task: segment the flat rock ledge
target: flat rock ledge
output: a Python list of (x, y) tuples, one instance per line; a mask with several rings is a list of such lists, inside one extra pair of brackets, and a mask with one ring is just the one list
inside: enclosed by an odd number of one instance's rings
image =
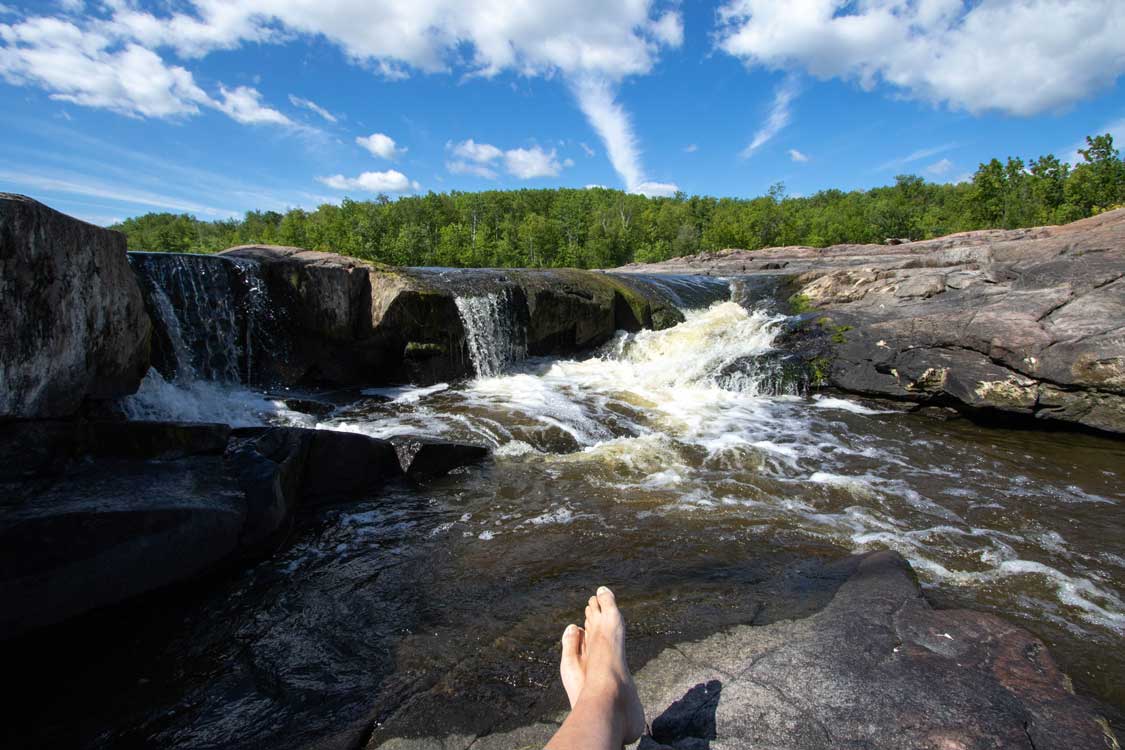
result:
[[(993, 615), (964, 610), (933, 610), (924, 598), (908, 563), (895, 552), (866, 554), (827, 607), (810, 617), (762, 626), (740, 626), (692, 643), (681, 643), (663, 651), (635, 675), (651, 730), (636, 746), (642, 750), (754, 749), (759, 750), (976, 750), (1006, 748), (1033, 750), (1117, 750), (1119, 743), (1093, 702), (1074, 694), (1068, 677), (1057, 668), (1045, 645), (1032, 634)], [(386, 750), (541, 748), (557, 728), (560, 716), (510, 731), (477, 737), (395, 738), (377, 746)]]

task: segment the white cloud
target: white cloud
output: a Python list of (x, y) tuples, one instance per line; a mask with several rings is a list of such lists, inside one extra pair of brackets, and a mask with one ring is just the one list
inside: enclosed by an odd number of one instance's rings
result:
[(592, 157), (595, 155), (595, 151), (589, 145), (584, 142), (580, 142), (579, 145), (586, 155), (588, 157)]
[(932, 157), (950, 150), (956, 148), (958, 144), (954, 143), (947, 143), (936, 146), (919, 149), (912, 152), (905, 156), (890, 160), (878, 166), (875, 171), (885, 171), (900, 168), (908, 164)]
[(672, 47), (678, 47), (682, 45), (684, 31), (682, 18), (679, 13), (670, 11), (665, 13), (654, 21), (650, 22), (649, 27), (653, 36), (665, 45)]
[(417, 182), (412, 182), (403, 174), (395, 169), (379, 172), (365, 172), (354, 178), (349, 178), (339, 174), (331, 176), (316, 178), (319, 182), (333, 189), (340, 190), (356, 190), (374, 193), (403, 193), (420, 187)]
[(947, 173), (954, 167), (953, 162), (946, 158), (942, 158), (942, 159), (929, 165), (925, 168), (925, 172), (932, 175), (939, 176)]
[(454, 156), (460, 159), (481, 164), (489, 163), (503, 156), (502, 150), (490, 144), (476, 142), (471, 138), (460, 143), (454, 144), (450, 142), (445, 145)]
[(637, 185), (630, 189), (630, 192), (645, 195), (651, 197), (669, 197), (675, 194), (679, 189), (677, 185), (672, 183), (663, 183), (646, 181)]
[(225, 113), (237, 122), (244, 124), (272, 124), (290, 127), (296, 127), (296, 123), (279, 111), (262, 104), (260, 92), (250, 87), (242, 86), (229, 90), (220, 84), (220, 92), (222, 99), (215, 105), (217, 109)]
[(740, 154), (744, 158), (748, 158), (762, 146), (773, 138), (788, 125), (791, 118), (791, 111), (790, 107), (793, 100), (799, 94), (799, 85), (795, 76), (787, 76), (775, 89), (773, 102), (766, 120), (754, 135), (750, 143)]
[(698, 145), (693, 143), (684, 147), (683, 150), (686, 153), (694, 153), (698, 151)]
[[(615, 99), (617, 85), (627, 77), (649, 73), (663, 49), (683, 44), (683, 25), (679, 10), (657, 10), (655, 0), (628, 0), (608, 4), (601, 0), (538, 0), (534, 3), (473, 3), (460, 0), (333, 0), (330, 12), (313, 0), (194, 0), (180, 12), (145, 10), (128, 0), (107, 0), (99, 10), (80, 19), (81, 27), (71, 25), (78, 37), (61, 50), (78, 49), (91, 59), (76, 67), (56, 58), (52, 75), (44, 73), (39, 41), (12, 42), (12, 27), (0, 25), (0, 75), (14, 84), (38, 86), (73, 101), (149, 118), (195, 114), (201, 105), (213, 106), (185, 68), (167, 65), (153, 50), (171, 50), (184, 59), (200, 58), (216, 50), (231, 50), (247, 43), (284, 43), (302, 35), (335, 43), (351, 61), (394, 80), (415, 72), (461, 72), (465, 75), (491, 77), (508, 70), (524, 76), (559, 76), (576, 88), (580, 105), (598, 100), (588, 82), (596, 79), (603, 107), (597, 111), (582, 107), (600, 135), (616, 130), (613, 149), (606, 143), (613, 164), (631, 188), (645, 181), (629, 118)], [(120, 54), (132, 45), (146, 53), (157, 75), (132, 76), (107, 94), (103, 78), (112, 78), (117, 66), (103, 58)], [(155, 88), (148, 98), (145, 102), (144, 89)]]
[(822, 80), (832, 78), (855, 80), (867, 91), (882, 83), (907, 96), (972, 112), (999, 111), (1017, 115), (1029, 115), (1069, 105), (1111, 85), (1125, 70), (1125, 13), (1121, 13), (1120, 0), (978, 0), (866, 0), (857, 4), (846, 0), (808, 0), (798, 3), (782, 3), (771, 0), (728, 0), (719, 10), (718, 47), (752, 65), (788, 70), (801, 69)]
[(173, 118), (198, 114), (202, 107), (217, 109), (242, 124), (274, 124), (296, 129), (303, 129), (282, 113), (263, 104), (258, 90), (244, 86), (228, 89), (220, 85), (218, 98), (211, 97), (198, 86), (191, 72), (180, 66), (169, 65), (156, 53), (133, 41), (121, 44), (119, 38), (95, 28), (84, 29), (68, 20), (48, 17), (34, 17), (14, 25), (0, 24), (0, 77), (13, 84), (38, 86), (48, 91), (51, 98), (88, 107), (108, 109), (130, 117)]
[(563, 166), (558, 160), (554, 149), (548, 152), (536, 146), (529, 149), (518, 148), (509, 150), (504, 153), (504, 160), (506, 171), (510, 174), (520, 179), (528, 179), (540, 177), (557, 176), (561, 171)]
[(397, 147), (396, 142), (390, 137), (381, 133), (374, 133), (369, 136), (356, 138), (356, 143), (363, 147), (375, 157), (393, 161), (405, 153), (407, 149)]
[(157, 54), (135, 43), (116, 48), (113, 38), (97, 33), (84, 31), (71, 22), (55, 18), (37, 17), (12, 25), (0, 24), (0, 75), (11, 84), (36, 86), (47, 90), (52, 98), (85, 106), (109, 109), (133, 117), (176, 117), (198, 113), (200, 105), (209, 105), (212, 101), (195, 82), (192, 74), (182, 67), (166, 65)]
[(805, 163), (809, 161), (809, 156), (806, 154), (796, 149), (789, 149), (787, 152), (791, 160), (798, 163)]
[(447, 142), (446, 148), (454, 158), (447, 162), (446, 167), (453, 174), (473, 175), (494, 180), (498, 175), (496, 166), (501, 164), (507, 173), (520, 179), (528, 179), (558, 175), (563, 168), (573, 166), (574, 162), (569, 159), (559, 162), (555, 148), (547, 151), (538, 146), (503, 150), (491, 144), (478, 142), (469, 139), (459, 143)]
[(303, 98), (290, 94), (288, 99), (292, 105), (312, 111), (330, 123), (338, 123), (338, 118), (329, 111), (311, 100)]

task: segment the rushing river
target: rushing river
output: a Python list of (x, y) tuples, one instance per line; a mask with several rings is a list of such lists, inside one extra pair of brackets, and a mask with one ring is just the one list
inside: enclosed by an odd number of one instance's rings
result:
[[(910, 559), (933, 602), (996, 612), (1045, 638), (1080, 689), (1119, 710), (1125, 702), (1125, 522), (1122, 443), (1086, 435), (984, 428), (963, 420), (943, 421), (837, 397), (774, 396), (768, 370), (747, 366), (769, 351), (781, 317), (727, 301), (687, 313), (686, 322), (666, 331), (623, 334), (586, 359), (537, 359), (478, 367), (486, 376), (460, 383), (315, 394), (336, 407), (318, 422), (267, 397), (198, 383), (193, 391), (152, 378), (130, 406), (135, 415), (252, 422), (258, 419), (353, 431), (377, 437), (423, 434), (490, 445), (496, 459), (425, 486), (310, 514), (281, 553), (215, 588), (134, 615), (154, 632), (117, 645), (133, 655), (129, 685), (77, 739), (82, 743), (197, 747), (242, 737), (247, 745), (298, 744), (365, 722), (395, 721), (419, 734), (473, 729), (485, 714), (498, 723), (559, 708), (552, 644), (566, 622), (578, 615), (583, 592), (604, 581), (620, 590), (643, 653), (732, 624), (803, 614), (832, 594), (832, 560), (847, 552), (894, 548)], [(501, 325), (478, 331), (473, 352), (515, 350)], [(432, 716), (434, 692), (467, 697), (446, 716)]]

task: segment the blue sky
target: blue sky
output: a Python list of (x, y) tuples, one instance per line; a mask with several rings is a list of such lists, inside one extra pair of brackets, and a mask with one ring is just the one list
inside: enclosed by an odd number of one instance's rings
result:
[(205, 219), (237, 215), (248, 209), (312, 208), (324, 202), (449, 190), (600, 185), (653, 194), (759, 195), (780, 180), (791, 195), (885, 184), (904, 171), (943, 181), (963, 179), (982, 159), (1052, 153), (1069, 159), (1085, 134), (1110, 131), (1125, 144), (1125, 17), (1118, 0), (932, 0), (651, 2), (647, 0), (212, 0), (181, 1), (75, 0), (29, 3), (0, 1), (0, 190), (24, 193), (99, 225), (150, 211), (184, 211)]

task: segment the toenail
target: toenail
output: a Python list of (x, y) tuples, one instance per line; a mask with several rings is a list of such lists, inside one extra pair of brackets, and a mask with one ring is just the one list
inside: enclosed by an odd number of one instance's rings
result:
[(597, 590), (598, 595), (599, 594), (606, 593), (612, 593), (612, 592), (608, 587), (604, 586), (600, 586)]

